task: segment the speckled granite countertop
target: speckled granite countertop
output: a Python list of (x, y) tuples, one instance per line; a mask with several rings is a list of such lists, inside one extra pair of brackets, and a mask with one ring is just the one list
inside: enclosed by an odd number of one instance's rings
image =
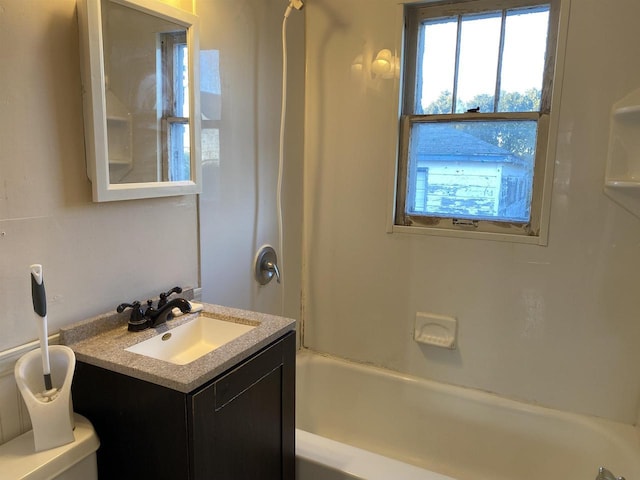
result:
[(295, 320), (261, 313), (207, 304), (203, 304), (203, 311), (216, 318), (238, 323), (257, 324), (256, 328), (245, 334), (186, 365), (177, 365), (126, 351), (126, 348), (159, 334), (166, 332), (196, 318), (200, 313), (183, 315), (157, 327), (138, 332), (127, 331), (128, 311), (121, 314), (112, 312), (61, 328), (59, 342), (72, 348), (78, 360), (97, 366), (160, 385), (185, 393), (192, 391), (235, 365), (288, 332), (295, 329)]

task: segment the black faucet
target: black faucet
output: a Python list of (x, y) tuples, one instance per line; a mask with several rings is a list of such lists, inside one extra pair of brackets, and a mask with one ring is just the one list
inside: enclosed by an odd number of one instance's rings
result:
[(174, 318), (172, 311), (175, 308), (179, 308), (183, 314), (189, 313), (191, 310), (191, 306), (189, 302), (183, 298), (176, 298), (169, 301), (165, 301), (162, 305), (155, 309), (149, 304), (143, 316), (148, 320), (148, 327), (154, 327)]
[(174, 293), (182, 293), (181, 287), (175, 287), (168, 292), (159, 294), (160, 298), (155, 309), (153, 306), (153, 300), (147, 300), (147, 306), (145, 310), (139, 301), (135, 301), (131, 303), (122, 303), (117, 308), (117, 312), (122, 313), (127, 307), (132, 309), (128, 325), (128, 331), (141, 331), (161, 324), (173, 318), (172, 310), (178, 307), (183, 314), (191, 312), (191, 306), (189, 302), (182, 298), (176, 298), (169, 301), (167, 297)]

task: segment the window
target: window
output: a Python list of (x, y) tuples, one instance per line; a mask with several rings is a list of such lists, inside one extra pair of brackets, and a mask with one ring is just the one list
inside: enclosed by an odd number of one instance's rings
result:
[(190, 169), (189, 104), (188, 79), (188, 55), (185, 31), (161, 33), (162, 76), (163, 82), (162, 86), (164, 102), (162, 120), (163, 144), (163, 181), (189, 181), (191, 177)]
[(406, 6), (405, 63), (398, 180), (395, 211), (395, 226), (422, 227), (437, 233), (474, 232), (533, 243), (545, 243), (540, 233), (544, 202), (543, 193), (550, 169), (546, 169), (552, 94), (559, 20), (559, 0), (473, 0), (461, 2), (414, 4)]

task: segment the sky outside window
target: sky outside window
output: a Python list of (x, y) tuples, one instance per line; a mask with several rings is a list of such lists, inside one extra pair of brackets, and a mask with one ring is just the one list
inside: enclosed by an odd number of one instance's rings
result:
[[(541, 92), (549, 12), (548, 6), (532, 8), (508, 10), (505, 26), (505, 37), (500, 78), (500, 92), (523, 94), (531, 89)], [(477, 106), (469, 104), (479, 95), (495, 96), (500, 46), (501, 12), (462, 17), (457, 91), (456, 114)], [(452, 95), (454, 89), (457, 34), (457, 17), (426, 21), (421, 28), (424, 41), (419, 63), (422, 80), (416, 93), (416, 106), (423, 111), (416, 113), (451, 113), (451, 103), (448, 111), (443, 111), (447, 96)], [(510, 107), (501, 100), (498, 104), (498, 111), (504, 111)]]
[(477, 95), (482, 94), (492, 98), (495, 96), (496, 76), (499, 54), (501, 17), (500, 12), (478, 16), (469, 16), (463, 17), (461, 29), (460, 50), (460, 63), (458, 78), (458, 88), (455, 113), (464, 113), (468, 108), (467, 103)]
[[(507, 92), (519, 92), (523, 93), (533, 88), (541, 92), (544, 68), (549, 12), (548, 6), (542, 9), (532, 10), (522, 10), (508, 11), (505, 28), (505, 37), (501, 78), (501, 90)], [(506, 111), (508, 107), (500, 102), (499, 111)]]
[[(422, 90), (417, 92), (421, 99), (416, 101), (416, 105), (422, 106), (423, 113), (451, 113), (451, 94), (453, 90), (455, 70), (455, 61), (457, 30), (457, 18), (452, 18), (430, 22), (423, 27), (424, 37), (424, 54), (422, 58)], [(449, 95), (448, 112), (437, 112), (424, 110), (430, 105), (435, 102), (438, 97), (447, 91)]]

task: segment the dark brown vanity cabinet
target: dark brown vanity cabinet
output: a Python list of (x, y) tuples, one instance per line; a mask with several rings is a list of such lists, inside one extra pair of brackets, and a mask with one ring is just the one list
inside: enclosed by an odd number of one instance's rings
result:
[(295, 476), (295, 333), (289, 332), (278, 340), (194, 391), (187, 394), (82, 362), (77, 363), (72, 392), (75, 411), (85, 416), (93, 423), (101, 442), (98, 452), (99, 480), (123, 479), (212, 480), (293, 480)]

